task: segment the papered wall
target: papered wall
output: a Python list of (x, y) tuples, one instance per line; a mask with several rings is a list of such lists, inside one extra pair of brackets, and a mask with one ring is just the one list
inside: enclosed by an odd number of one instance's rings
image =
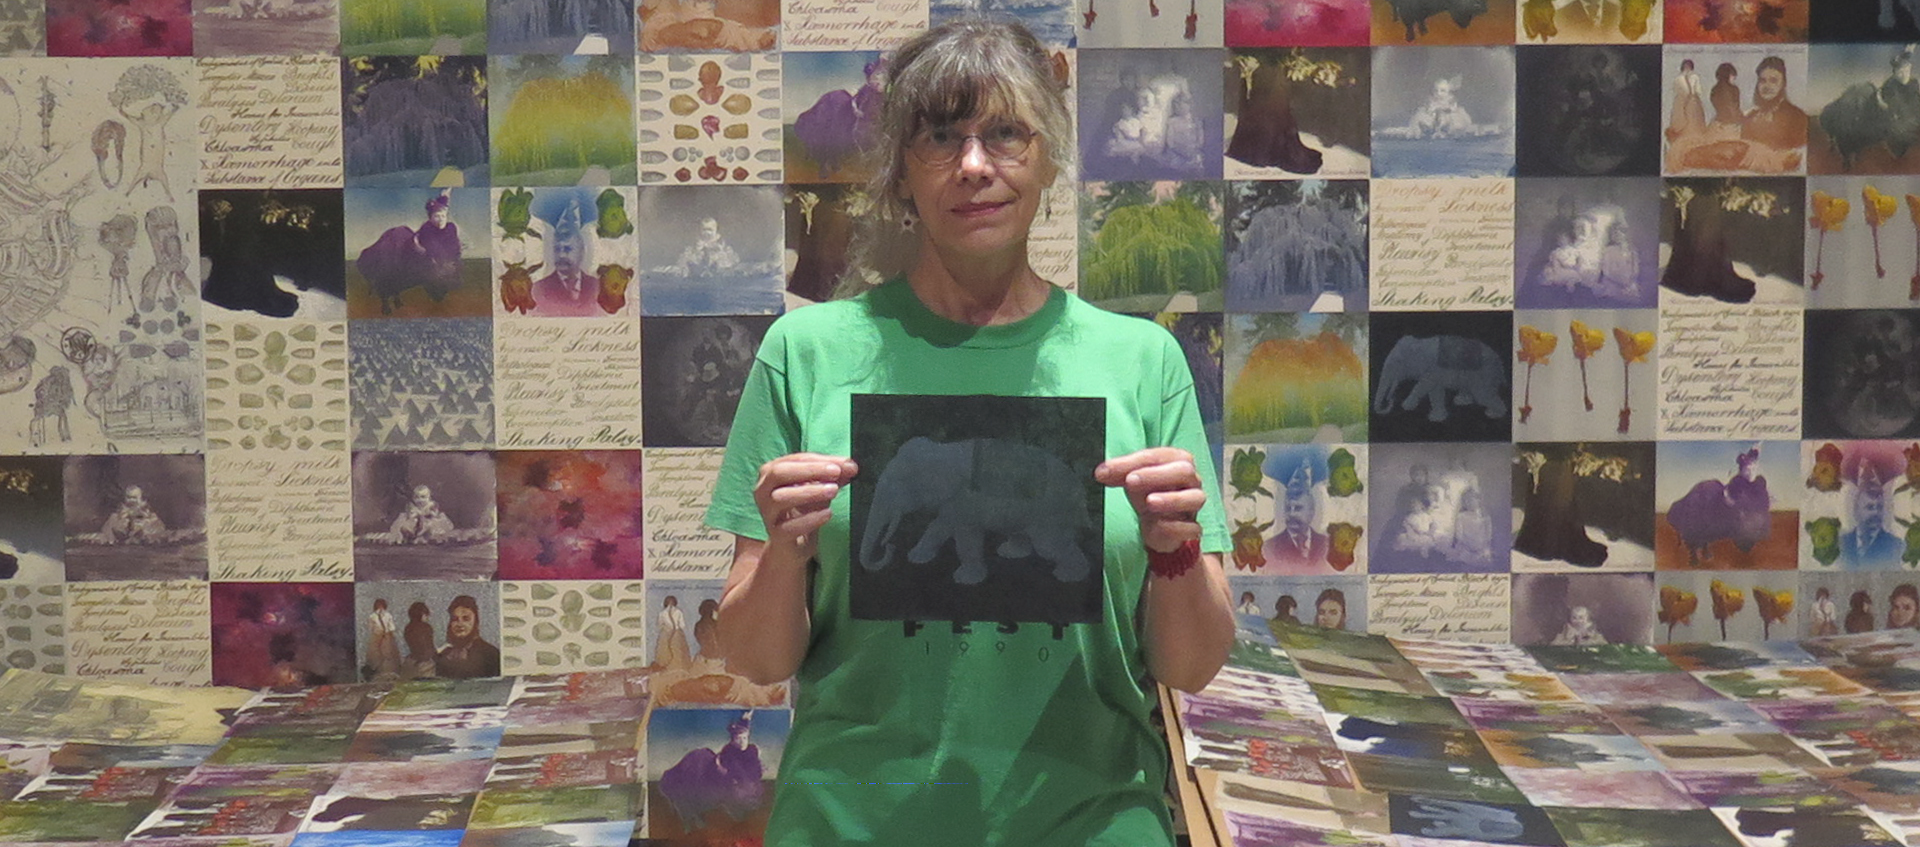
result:
[(246, 686), (660, 665), (683, 702), (784, 703), (785, 692), (728, 676), (712, 623), (730, 544), (697, 526), (740, 384), (769, 322), (829, 292), (864, 202), (853, 148), (879, 93), (868, 81), (882, 50), (932, 21), (977, 7), (1018, 16), (1057, 49), (1074, 82), (1081, 170), (1048, 194), (1032, 248), (1042, 273), (1109, 309), (1153, 315), (1186, 344), (1224, 478), (1235, 538), (1232, 587), (1249, 625), (1279, 615), (1378, 632), (1521, 643), (1754, 639), (1911, 624), (1920, 603), (1920, 275), (1920, 90), (1906, 43), (1920, 39), (1911, 5), (1770, 0), (1376, 0), (564, 0), (0, 1), (0, 663), (93, 676)]

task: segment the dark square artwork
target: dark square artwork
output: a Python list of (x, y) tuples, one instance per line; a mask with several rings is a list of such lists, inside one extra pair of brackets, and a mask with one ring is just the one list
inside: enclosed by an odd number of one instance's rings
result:
[(1493, 442), (1511, 440), (1511, 413), (1512, 357), (1506, 352), (1512, 332), (1512, 312), (1376, 312), (1371, 314), (1372, 437), (1375, 442), (1461, 441)]
[(1517, 51), (1517, 170), (1521, 176), (1653, 176), (1659, 173), (1661, 47), (1654, 45), (1531, 46)]
[(1805, 316), (1805, 373), (1804, 432), (1807, 438), (1878, 438), (1905, 439), (1920, 436), (1920, 354), (1920, 321), (1911, 310), (1809, 310)]
[(643, 322), (642, 343), (643, 438), (646, 447), (713, 447), (724, 446), (758, 346), (773, 318), (765, 316), (703, 316), (695, 317), (648, 317)]
[(1093, 478), (1106, 440), (1104, 398), (881, 395), (855, 395), (852, 400), (852, 457), (862, 470), (852, 483), (850, 591), (853, 617), (867, 620), (1092, 623), (1101, 617), (1105, 491)]
[(1661, 269), (1662, 304), (1685, 303), (1712, 305), (1716, 303), (1801, 306), (1805, 299), (1802, 283), (1805, 248), (1805, 180), (1792, 177), (1737, 177), (1729, 178), (1672, 178), (1664, 181), (1661, 228), (1664, 258)]
[(302, 189), (298, 190), (204, 190), (199, 193), (200, 248), (209, 265), (200, 293), (208, 305), (270, 317), (295, 317), (336, 320), (344, 316), (345, 275), (342, 251), (343, 203), (341, 189)]
[(1920, 4), (1909, 0), (1878, 0), (1874, 2), (1808, 2), (1808, 40), (1812, 42), (1911, 42), (1920, 37)]
[(63, 458), (56, 456), (43, 457), (10, 457), (0, 460), (0, 581), (16, 581), (23, 584), (60, 583), (64, 572)]

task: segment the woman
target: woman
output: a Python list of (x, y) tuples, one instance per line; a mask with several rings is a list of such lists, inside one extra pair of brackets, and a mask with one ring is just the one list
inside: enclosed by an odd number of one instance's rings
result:
[(1672, 83), (1673, 99), (1666, 135), (1670, 142), (1703, 131), (1706, 126), (1705, 110), (1701, 96), (1701, 83), (1693, 59), (1686, 59), (1681, 63), (1680, 72)]
[(718, 617), (719, 603), (712, 599), (703, 599), (698, 606), (698, 618), (693, 628), (698, 651), (694, 658), (711, 662), (723, 662), (725, 658), (724, 651), (718, 636)]
[(1757, 472), (1758, 446), (1735, 456), (1737, 472), (1724, 483), (1716, 479), (1702, 480), (1691, 487), (1687, 494), (1669, 506), (1667, 520), (1676, 531), (1689, 553), (1691, 562), (1704, 562), (1711, 557), (1710, 546), (1722, 540), (1730, 540), (1741, 552), (1749, 552), (1769, 535), (1771, 502), (1766, 479)]
[(355, 267), (367, 279), (385, 314), (400, 307), (403, 293), (417, 285), (437, 303), (459, 287), (462, 249), (458, 225), (450, 219), (450, 189), (443, 189), (424, 203), (425, 220), (416, 229), (403, 225), (390, 227), (358, 254)]
[(684, 614), (679, 610), (677, 596), (669, 595), (664, 598), (662, 610), (657, 617), (656, 654), (654, 664), (665, 669), (684, 669), (693, 662), (686, 636)]
[(1713, 123), (1734, 126), (1740, 125), (1744, 118), (1744, 111), (1741, 104), (1741, 91), (1734, 81), (1737, 77), (1737, 71), (1731, 63), (1721, 63), (1715, 71), (1716, 82), (1709, 94), (1711, 104), (1714, 109)]
[(402, 631), (407, 648), (407, 660), (410, 676), (427, 675), (432, 671), (437, 650), (434, 638), (434, 629), (429, 620), (431, 609), (425, 602), (417, 601), (410, 605), (408, 610), (409, 622)]
[(1240, 614), (1258, 615), (1261, 614), (1261, 610), (1257, 603), (1254, 593), (1250, 591), (1244, 591), (1240, 596), (1240, 602), (1236, 610)]
[(1894, 588), (1890, 596), (1886, 629), (1911, 629), (1920, 628), (1920, 589), (1912, 583), (1901, 583)]
[(400, 652), (396, 622), (385, 598), (377, 598), (368, 622), (371, 638), (367, 659), (372, 672), (369, 678), (380, 679), (390, 679), (399, 676), (402, 659)]
[[(947, 22), (903, 44), (887, 61), (884, 101), (874, 142), (875, 169), (859, 262), (885, 282), (853, 297), (788, 312), (768, 330), (740, 401), (707, 522), (737, 538), (718, 621), (733, 669), (763, 685), (799, 675), (793, 721), (767, 829), (768, 845), (1173, 844), (1163, 792), (1169, 757), (1150, 725), (1156, 680), (1188, 691), (1204, 687), (1224, 661), (1233, 639), (1232, 607), (1218, 553), (1229, 548), (1211, 464), (1193, 460), (1206, 449), (1184, 355), (1169, 334), (1148, 322), (1099, 311), (1042, 279), (1028, 263), (1029, 230), (1049, 184), (1073, 163), (1066, 91), (1040, 44), (1020, 26), (968, 17)], [(1095, 622), (1049, 624), (854, 618), (863, 568), (850, 568), (850, 483), (863, 472), (850, 458), (852, 394), (1104, 397), (1106, 459), (1091, 475), (1105, 489), (1101, 569), (1092, 572)], [(950, 567), (923, 569), (930, 594), (981, 590), (945, 578)], [(986, 550), (1025, 549), (1031, 543), (1002, 544), (989, 535)]]
[(1298, 624), (1297, 611), (1298, 601), (1290, 595), (1281, 595), (1276, 602), (1275, 614), (1271, 621), (1282, 622), (1290, 624)]
[(1342, 590), (1335, 588), (1326, 588), (1318, 595), (1315, 602), (1315, 626), (1332, 629), (1346, 629), (1347, 611), (1346, 599)]
[(1839, 634), (1836, 607), (1832, 599), (1830, 590), (1824, 586), (1816, 590), (1815, 601), (1812, 607), (1812, 622), (1809, 629), (1809, 636), (1814, 637), (1830, 636)]
[(1844, 621), (1845, 632), (1851, 634), (1874, 630), (1874, 620), (1871, 597), (1867, 591), (1861, 590), (1853, 593), (1850, 597), (1850, 610)]

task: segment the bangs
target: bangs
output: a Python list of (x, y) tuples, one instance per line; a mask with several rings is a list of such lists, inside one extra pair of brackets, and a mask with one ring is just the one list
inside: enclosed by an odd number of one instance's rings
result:
[(986, 117), (1011, 117), (1033, 124), (1036, 111), (1018, 93), (1018, 89), (996, 68), (987, 56), (951, 51), (938, 56), (926, 56), (896, 82), (895, 91), (910, 93), (903, 105), (908, 121), (907, 132), (909, 136), (928, 126), (943, 126)]

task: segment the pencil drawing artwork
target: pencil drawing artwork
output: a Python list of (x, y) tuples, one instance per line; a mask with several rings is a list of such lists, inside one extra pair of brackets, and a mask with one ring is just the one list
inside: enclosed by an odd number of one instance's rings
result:
[(198, 288), (188, 272), (190, 257), (198, 255), (191, 197), (194, 137), (175, 118), (188, 103), (189, 65), (179, 60), (155, 59), (9, 66), (0, 70), (0, 157), (16, 163), (15, 177), (0, 195), (0, 217), (16, 223), (0, 230), (0, 380), (34, 401), (0, 405), (0, 441), (37, 452), (176, 451), (190, 448), (202, 435), (201, 327)]

